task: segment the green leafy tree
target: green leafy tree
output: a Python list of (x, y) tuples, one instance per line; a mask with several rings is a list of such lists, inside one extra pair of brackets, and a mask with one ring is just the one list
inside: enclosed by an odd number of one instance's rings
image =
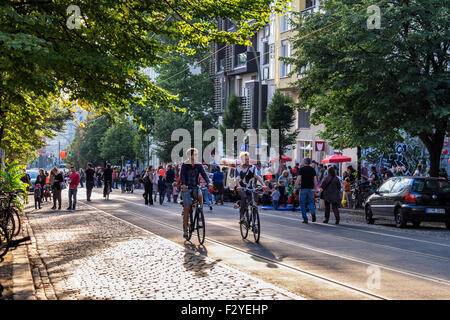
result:
[(295, 110), (293, 106), (294, 104), (291, 97), (283, 94), (277, 89), (274, 93), (271, 102), (268, 106), (266, 115), (267, 119), (266, 126), (268, 130), (274, 129), (279, 130), (279, 135), (280, 157), (287, 152), (288, 148), (295, 144), (299, 129), (292, 131), (295, 120)]
[(183, 54), (175, 54), (171, 56), (172, 62), (157, 68), (158, 76), (156, 80), (157, 84), (162, 88), (173, 94), (178, 94), (178, 100), (174, 102), (175, 107), (180, 111), (174, 112), (171, 110), (156, 110), (155, 117), (153, 122), (152, 135), (158, 146), (157, 155), (165, 162), (171, 162), (171, 150), (180, 142), (176, 141), (171, 141), (171, 136), (173, 131), (180, 128), (186, 129), (190, 132), (192, 146), (194, 141), (194, 121), (201, 121), (203, 132), (211, 128), (215, 128), (217, 119), (214, 109), (214, 90), (212, 82), (209, 77), (207, 65), (197, 62), (205, 59), (204, 55), (198, 54), (191, 56), (187, 56)]
[(325, 1), (321, 10), (312, 14), (304, 14), (296, 23), (297, 34), (294, 43), (295, 54), (291, 62), (295, 64), (295, 72), (304, 71), (305, 66), (311, 66), (297, 82), (300, 93), (301, 105), (312, 111), (311, 120), (313, 124), (325, 124), (322, 136), (340, 148), (353, 147), (379, 147), (384, 148), (401, 139), (404, 134), (420, 138), (429, 152), (432, 176), (438, 176), (439, 161), (445, 135), (449, 132), (449, 117), (450, 113), (449, 40), (449, 0), (393, 0), (380, 3), (381, 13), (381, 29), (368, 29), (367, 22), (370, 18), (367, 9), (374, 2), (367, 0), (347, 1)]
[[(224, 145), (226, 149), (228, 148), (226, 145), (226, 130), (229, 129), (238, 130), (236, 129), (241, 129), (245, 131), (247, 129), (243, 121), (244, 113), (244, 109), (240, 102), (239, 98), (234, 94), (232, 94), (229, 99), (223, 113), (222, 119), (222, 123), (219, 127), (220, 131), (221, 130), (224, 141)], [(236, 154), (231, 156), (235, 156), (240, 152), (237, 148), (237, 136), (234, 139), (234, 149)]]
[(6, 163), (17, 161), (23, 163), (36, 157), (35, 151), (45, 145), (43, 138), (44, 136), (50, 138), (55, 136), (57, 132), (62, 132), (66, 121), (72, 118), (72, 114), (71, 110), (65, 108), (58, 101), (49, 99), (44, 99), (31, 95), (26, 95), (26, 101), (22, 104), (10, 103), (9, 108), (2, 110), (0, 120), (0, 134), (3, 138), (0, 142), (0, 149), (4, 150), (6, 154)]
[(126, 160), (132, 161), (136, 160), (136, 154), (133, 145), (134, 140), (137, 135), (137, 127), (127, 118), (121, 122), (113, 124), (104, 134), (99, 143), (99, 150), (102, 158), (114, 165), (121, 165), (121, 156), (124, 156)]
[(88, 116), (81, 126), (77, 127), (74, 138), (71, 143), (68, 150), (71, 151), (71, 156), (67, 156), (67, 162), (76, 166), (77, 167), (85, 167), (88, 162), (91, 162), (94, 166), (103, 165), (107, 158), (102, 157), (100, 150), (100, 141), (111, 126), (110, 120), (103, 116)]
[[(15, 162), (6, 167), (2, 165), (0, 167), (0, 190), (4, 192), (12, 192), (18, 190), (26, 191), (27, 184), (23, 183), (21, 180), (25, 166), (22, 166)], [(14, 200), (14, 204), (19, 208), (23, 208), (23, 204), (21, 200), (23, 198), (23, 194), (19, 194), (19, 197)]]
[[(198, 50), (206, 50), (211, 42), (248, 43), (247, 38), (269, 21), (271, 0), (226, 0), (194, 2), (185, 0), (146, 1), (142, 0), (116, 1), (78, 1), (66, 0), (44, 1), (14, 1), (1, 1), (0, 11), (0, 147), (5, 147), (4, 138), (13, 141), (18, 137), (17, 132), (30, 131), (27, 127), (41, 121), (40, 116), (47, 113), (35, 112), (36, 100), (42, 99), (38, 105), (48, 104), (55, 99), (75, 102), (85, 109), (113, 118), (121, 114), (131, 114), (130, 105), (135, 104), (161, 106), (171, 105), (174, 97), (165, 90), (153, 84), (143, 71), (147, 67), (153, 67), (167, 62), (167, 56), (177, 51), (192, 54)], [(216, 23), (218, 18), (227, 18), (237, 22), (238, 32), (219, 31)], [(79, 5), (79, 17), (77, 12), (66, 12), (71, 5)], [(274, 6), (279, 11), (284, 0)], [(7, 132), (10, 127), (18, 128), (13, 132)], [(33, 141), (31, 148), (37, 146)], [(139, 123), (139, 117), (133, 117)]]

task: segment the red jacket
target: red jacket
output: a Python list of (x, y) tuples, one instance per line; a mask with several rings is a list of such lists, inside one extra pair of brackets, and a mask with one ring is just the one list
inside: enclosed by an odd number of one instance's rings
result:
[(78, 185), (80, 181), (80, 175), (76, 172), (72, 173), (71, 173), (69, 177), (71, 182), (70, 181), (69, 188), (72, 189), (77, 189)]

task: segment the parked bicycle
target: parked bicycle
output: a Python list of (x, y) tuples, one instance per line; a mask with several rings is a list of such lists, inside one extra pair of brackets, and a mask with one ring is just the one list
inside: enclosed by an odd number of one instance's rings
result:
[(363, 208), (364, 203), (371, 193), (371, 187), (369, 182), (365, 182), (361, 183), (361, 182), (356, 181), (352, 184), (351, 188), (352, 208), (355, 209), (359, 208)]
[(251, 198), (249, 199), (247, 208), (244, 209), (245, 222), (240, 224), (240, 230), (242, 238), (245, 239), (247, 238), (250, 229), (253, 233), (255, 242), (259, 242), (261, 229), (259, 213), (257, 205), (256, 200), (255, 194), (263, 189), (260, 188), (256, 189), (252, 188), (242, 188), (242, 192), (250, 192)]
[(18, 208), (14, 206), (14, 200), (18, 197), (19, 191), (13, 192), (0, 194), (0, 257), (4, 256), (8, 252), (12, 239), (20, 234), (22, 225), (21, 217)]

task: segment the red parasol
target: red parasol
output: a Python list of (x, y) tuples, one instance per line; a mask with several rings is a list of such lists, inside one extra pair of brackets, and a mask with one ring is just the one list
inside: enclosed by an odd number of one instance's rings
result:
[[(288, 157), (284, 155), (281, 156), (281, 161), (283, 162), (287, 162), (292, 161), (292, 158)], [(269, 162), (273, 163), (279, 161), (280, 157), (276, 157), (274, 158)]]
[(322, 164), (329, 163), (337, 163), (346, 162), (350, 162), (352, 161), (350, 157), (348, 157), (340, 155), (334, 155), (330, 157), (328, 157), (326, 158), (321, 161)]

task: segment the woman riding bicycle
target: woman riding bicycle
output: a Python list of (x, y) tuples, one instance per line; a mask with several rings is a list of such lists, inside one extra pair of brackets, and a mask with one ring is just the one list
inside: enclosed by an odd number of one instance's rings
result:
[(246, 219), (245, 218), (244, 213), (247, 207), (248, 194), (241, 189), (244, 188), (255, 188), (256, 184), (254, 181), (255, 177), (263, 186), (265, 186), (264, 182), (261, 176), (258, 175), (256, 167), (254, 165), (250, 165), (249, 160), (249, 152), (241, 152), (240, 157), (241, 161), (241, 165), (238, 166), (236, 170), (236, 181), (237, 191), (239, 194), (241, 199), (240, 204), (240, 223), (245, 223)]

